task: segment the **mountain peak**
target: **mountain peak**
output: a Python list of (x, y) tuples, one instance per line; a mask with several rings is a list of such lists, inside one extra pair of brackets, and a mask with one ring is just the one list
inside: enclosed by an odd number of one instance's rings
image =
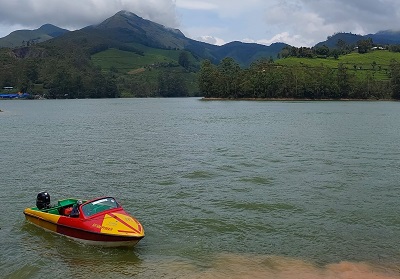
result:
[(36, 30), (53, 37), (57, 37), (65, 33), (69, 32), (69, 30), (61, 28), (51, 24), (45, 24)]
[(108, 18), (96, 26), (98, 28), (104, 29), (113, 28), (126, 28), (130, 29), (134, 27), (140, 26), (152, 22), (145, 19), (131, 12), (125, 10), (121, 10), (112, 16)]
[(187, 39), (180, 30), (169, 28), (157, 23), (142, 18), (131, 12), (125, 10), (121, 10), (111, 17), (105, 20), (98, 25), (93, 27), (99, 30), (107, 31), (114, 34), (109, 34), (113, 39), (125, 42), (136, 42), (155, 47), (180, 49), (184, 48)]
[(127, 16), (131, 16), (140, 17), (138, 16), (134, 13), (126, 10), (122, 10), (118, 12), (114, 15)]

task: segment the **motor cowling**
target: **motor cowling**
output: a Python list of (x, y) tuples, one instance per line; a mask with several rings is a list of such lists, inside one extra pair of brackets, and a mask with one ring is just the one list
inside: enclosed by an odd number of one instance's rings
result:
[(50, 208), (50, 195), (46, 192), (42, 192), (37, 195), (36, 206), (39, 210)]

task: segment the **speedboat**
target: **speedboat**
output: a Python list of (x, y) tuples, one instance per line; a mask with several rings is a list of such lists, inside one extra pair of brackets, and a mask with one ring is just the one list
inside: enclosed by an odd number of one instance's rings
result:
[(91, 200), (68, 199), (58, 200), (57, 205), (50, 205), (50, 195), (46, 192), (42, 192), (37, 195), (36, 207), (26, 208), (24, 211), (25, 216), (28, 221), (42, 228), (88, 244), (111, 247), (133, 246), (139, 242), (144, 236), (144, 229), (138, 220), (128, 214), (116, 200), (112, 197), (102, 197)]

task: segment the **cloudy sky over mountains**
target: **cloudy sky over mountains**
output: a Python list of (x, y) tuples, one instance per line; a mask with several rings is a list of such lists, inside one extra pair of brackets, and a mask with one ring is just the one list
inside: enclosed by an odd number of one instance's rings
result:
[(178, 28), (188, 37), (213, 43), (220, 44), (237, 40), (247, 42), (255, 42), (269, 45), (274, 42), (283, 42), (297, 46), (311, 46), (337, 32), (350, 32), (358, 34), (366, 34), (389, 29), (400, 30), (400, 6), (397, 0), (244, 0), (120, 0), (13, 0), (0, 2), (0, 37), (6, 36), (12, 31), (22, 29), (35, 29), (47, 23), (71, 30), (78, 29), (92, 24), (96, 24), (122, 10), (128, 10), (138, 15), (169, 27)]

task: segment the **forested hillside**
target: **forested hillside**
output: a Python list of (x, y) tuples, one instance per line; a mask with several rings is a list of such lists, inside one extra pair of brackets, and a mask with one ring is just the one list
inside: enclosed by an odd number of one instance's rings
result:
[[(248, 68), (242, 69), (234, 60), (227, 58), (217, 65), (213, 65), (209, 60), (202, 63), (199, 80), (199, 88), (206, 98), (229, 98), (233, 99), (248, 98), (289, 99), (400, 99), (400, 60), (392, 59), (382, 69), (380, 64), (369, 61), (369, 67), (363, 66), (367, 63), (359, 53), (359, 60), (353, 60), (351, 64), (344, 62), (348, 59), (345, 55), (341, 59), (329, 61), (327, 59), (309, 58), (282, 59), (275, 62), (271, 60), (261, 60), (254, 63)], [(392, 57), (400, 58), (397, 53), (391, 53)]]
[[(333, 99), (383, 99), (398, 98), (399, 76), (398, 67), (400, 45), (377, 45), (372, 39), (350, 34), (340, 33), (328, 38), (329, 45), (321, 44), (311, 48), (303, 47), (298, 48), (279, 43), (268, 46), (236, 42), (218, 46), (196, 41), (188, 38), (181, 32), (141, 18), (130, 12), (122, 11), (97, 25), (89, 26), (77, 31), (69, 31), (46, 25), (41, 28), (41, 32), (55, 37), (42, 42), (25, 42), (23, 46), (12, 48), (0, 48), (0, 87), (13, 87), (15, 91), (28, 92), (35, 96), (47, 98), (103, 98), (126, 97), (170, 97), (203, 96), (214, 98), (282, 98)], [(382, 41), (397, 42), (398, 33), (383, 32), (376, 34)], [(32, 36), (33, 33), (17, 33)]]
[(0, 47), (11, 47), (9, 48), (18, 47), (23, 47), (28, 46), (49, 40), (60, 36), (70, 31), (60, 28), (50, 24), (43, 24), (40, 28), (33, 30), (17, 30), (2, 38), (0, 38)]
[(228, 56), (233, 56), (241, 66), (245, 67), (258, 58), (266, 56), (275, 58), (285, 44), (276, 44), (270, 47), (256, 44), (234, 43), (223, 46), (212, 45), (187, 38), (178, 30), (165, 27), (161, 25), (139, 17), (133, 13), (121, 11), (97, 25), (89, 26), (77, 31), (67, 32), (55, 38), (42, 42), (29, 43), (21, 47), (0, 49), (0, 84), (4, 87), (14, 87), (16, 91), (27, 92), (47, 98), (91, 98), (114, 97), (159, 97), (196, 96), (200, 95), (197, 79), (201, 61), (207, 58), (216, 63)]

